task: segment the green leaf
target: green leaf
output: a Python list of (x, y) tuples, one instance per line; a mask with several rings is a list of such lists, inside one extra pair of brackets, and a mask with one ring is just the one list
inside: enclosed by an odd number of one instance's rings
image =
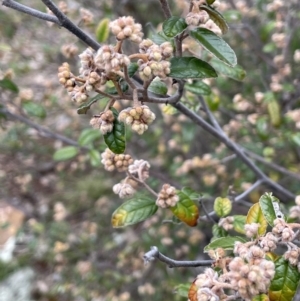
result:
[(242, 215), (234, 215), (233, 229), (237, 232), (241, 234), (245, 234), (244, 225), (245, 227), (246, 221), (246, 216)]
[(90, 109), (91, 105), (98, 101), (99, 100), (104, 98), (105, 96), (99, 94), (97, 95), (92, 98), (87, 102), (81, 105), (77, 110), (77, 114), (86, 114), (89, 109)]
[(109, 24), (110, 20), (107, 18), (103, 18), (99, 23), (96, 29), (96, 31), (95, 33), (97, 41), (101, 43), (105, 42), (108, 38), (109, 34)]
[(223, 62), (215, 58), (210, 59), (210, 63), (217, 72), (223, 75), (231, 78), (237, 81), (243, 81), (246, 75), (246, 72), (241, 66), (237, 65), (234, 67), (229, 66)]
[(265, 117), (263, 116), (261, 117), (259, 117), (256, 122), (256, 130), (259, 137), (263, 140), (267, 140), (270, 132), (268, 123)]
[(91, 165), (95, 167), (99, 166), (101, 163), (101, 157), (99, 151), (95, 150), (96, 149), (91, 149), (88, 154), (89, 154), (89, 157)]
[(223, 198), (219, 197), (215, 199), (214, 204), (214, 210), (219, 217), (224, 217), (230, 213), (232, 209), (232, 205), (231, 201), (227, 198)]
[(100, 130), (89, 128), (88, 129), (84, 129), (81, 133), (78, 139), (78, 142), (80, 146), (86, 146), (91, 144), (92, 142), (101, 137), (101, 133)]
[(43, 106), (34, 102), (30, 101), (26, 102), (25, 101), (22, 105), (23, 108), (28, 115), (41, 118), (45, 118), (46, 116), (46, 111)]
[(186, 24), (185, 19), (181, 17), (174, 16), (170, 18), (163, 22), (162, 26), (164, 34), (168, 37), (172, 37), (171, 38), (176, 36), (182, 32), (186, 29), (188, 25)]
[(205, 28), (196, 28), (190, 32), (191, 37), (192, 37), (198, 42), (207, 50), (220, 60), (226, 63), (231, 66), (235, 66), (237, 63), (237, 59), (235, 53), (229, 45), (220, 37), (211, 31)]
[(261, 295), (258, 295), (252, 298), (251, 301), (270, 301), (268, 295), (264, 294), (259, 294)]
[(220, 13), (210, 6), (205, 5), (201, 5), (200, 8), (206, 11), (209, 15), (212, 20), (218, 25), (224, 35), (228, 30), (229, 28), (227, 24), (225, 19), (224, 18)]
[(186, 84), (185, 87), (186, 90), (197, 95), (207, 95), (211, 94), (211, 90), (210, 86), (201, 81), (195, 81), (191, 84)]
[(197, 58), (193, 57), (173, 57), (171, 60), (171, 71), (169, 75), (170, 77), (177, 78), (184, 78), (182, 79), (191, 78), (200, 78), (217, 77), (217, 74), (213, 67), (207, 63)]
[(70, 159), (74, 157), (78, 154), (78, 149), (74, 146), (66, 146), (68, 147), (64, 147), (58, 150), (54, 153), (53, 158), (56, 161), (62, 161)]
[(153, 81), (152, 81), (148, 88), (149, 91), (153, 93), (162, 95), (166, 95), (168, 91), (167, 85), (163, 82), (160, 80), (155, 80)]
[(190, 188), (184, 188), (180, 191), (178, 191), (177, 195), (179, 196), (179, 200), (175, 206), (174, 207), (170, 207), (170, 209), (177, 218), (188, 225), (192, 227), (196, 226), (199, 215), (199, 210), (198, 208), (193, 201), (197, 199), (201, 196)]
[(139, 65), (135, 62), (131, 63), (130, 64), (128, 67), (128, 74), (130, 78), (133, 77), (133, 76), (138, 69), (139, 67)]
[(112, 132), (110, 132), (104, 135), (104, 139), (106, 144), (110, 150), (116, 154), (119, 154), (124, 153), (126, 145), (125, 128), (125, 127), (124, 123), (119, 121), (118, 118), (118, 111), (114, 108), (112, 107), (111, 109), (113, 112), (115, 118)]
[(213, 241), (207, 245), (204, 249), (204, 252), (208, 253), (207, 252), (212, 249), (222, 248), (225, 250), (233, 250), (234, 248), (235, 242), (239, 241), (240, 242), (245, 243), (246, 241), (244, 238), (236, 236), (235, 237), (229, 236), (226, 237), (218, 238)]
[(277, 218), (285, 218), (283, 213), (281, 212), (279, 204), (280, 201), (270, 193), (266, 193), (260, 197), (259, 202), (260, 207), (263, 214), (265, 218), (269, 225), (273, 227), (274, 225), (274, 220)]
[(151, 40), (156, 44), (160, 45), (165, 42), (171, 42), (171, 38), (168, 37), (164, 34), (165, 33), (161, 31), (161, 32), (156, 33), (151, 35)]
[(215, 111), (219, 108), (220, 102), (220, 96), (216, 94), (212, 94), (205, 96), (205, 100), (208, 106), (211, 111)]
[(236, 10), (226, 10), (223, 14), (224, 18), (229, 22), (236, 22), (241, 20), (242, 19), (242, 15), (240, 11)]
[(269, 295), (270, 301), (292, 301), (297, 289), (300, 279), (300, 274), (298, 270), (297, 266), (293, 266), (289, 264), (289, 262), (282, 257), (279, 257), (275, 262), (275, 275), (271, 282), (271, 285), (269, 289)]
[(292, 135), (291, 139), (293, 143), (296, 143), (294, 144), (300, 147), (300, 133), (296, 133)]
[(112, 220), (111, 220), (113, 228), (119, 228), (138, 223), (154, 215), (158, 208), (154, 200), (141, 196), (140, 197), (134, 198), (123, 203), (120, 207), (116, 209), (112, 215)]
[(179, 295), (180, 296), (187, 298), (188, 297), (188, 293), (190, 289), (191, 284), (189, 283), (185, 283), (187, 284), (180, 284), (174, 288), (175, 293)]
[(221, 227), (216, 224), (214, 224), (212, 230), (214, 241), (217, 238), (223, 237), (227, 237), (229, 235), (227, 231), (222, 227)]
[(4, 89), (9, 90), (13, 92), (18, 93), (19, 91), (18, 87), (14, 82), (7, 78), (3, 78), (5, 79), (0, 80), (0, 87)]
[(246, 222), (247, 224), (256, 223), (260, 224), (258, 231), (259, 236), (260, 235), (264, 235), (266, 231), (267, 227), (267, 221), (264, 216), (259, 203), (256, 203), (250, 208), (247, 215)]

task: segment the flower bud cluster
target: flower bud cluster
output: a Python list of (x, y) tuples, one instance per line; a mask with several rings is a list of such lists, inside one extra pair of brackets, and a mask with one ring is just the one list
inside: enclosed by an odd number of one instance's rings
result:
[(227, 231), (232, 230), (230, 229), (234, 229), (233, 228), (234, 217), (232, 216), (227, 216), (229, 217), (221, 218), (219, 221), (218, 226), (222, 227)]
[(111, 110), (107, 110), (99, 115), (94, 116), (90, 121), (91, 126), (96, 129), (100, 129), (100, 130), (102, 133), (104, 135), (112, 131), (113, 129), (113, 122), (115, 118), (113, 113)]
[(133, 160), (129, 154), (114, 154), (110, 149), (106, 148), (106, 150), (101, 154), (101, 158), (102, 158), (101, 162), (104, 166), (104, 168), (108, 171), (112, 171), (116, 170), (120, 172), (126, 171), (130, 165), (131, 164), (133, 163)]
[(158, 197), (156, 201), (156, 205), (159, 207), (164, 208), (174, 207), (177, 203), (179, 201), (179, 197), (176, 193), (176, 188), (168, 184), (164, 184), (162, 187), (161, 191), (159, 192)]
[(279, 238), (272, 233), (270, 232), (268, 232), (265, 236), (261, 237), (259, 243), (260, 247), (266, 252), (269, 252), (275, 250), (277, 248), (277, 244), (279, 240)]
[(141, 24), (137, 23), (135, 23), (133, 18), (129, 16), (127, 17), (123, 16), (118, 19), (111, 22), (110, 22), (109, 26), (112, 33), (116, 36), (117, 40), (121, 41), (127, 39), (131, 40), (132, 42), (139, 43), (141, 42), (143, 36)]
[(267, 292), (271, 281), (275, 274), (275, 266), (273, 262), (262, 258), (262, 253), (264, 256), (264, 252), (260, 248), (256, 246), (249, 247), (249, 261), (245, 261), (242, 257), (236, 257), (228, 264), (229, 272), (220, 277), (226, 276), (227, 279), (230, 279), (230, 283), (234, 289), (238, 292), (239, 296), (246, 300), (251, 300), (255, 296)]
[(59, 81), (66, 89), (71, 97), (72, 97), (72, 100), (78, 103), (81, 103), (86, 101), (88, 97), (88, 95), (86, 91), (84, 86), (78, 86), (74, 77), (70, 71), (70, 67), (68, 63), (63, 63), (63, 65), (59, 67), (58, 71), (58, 75)]
[(207, 12), (203, 10), (198, 11), (200, 12), (192, 12), (188, 13), (186, 17), (185, 18), (186, 23), (189, 25), (195, 26), (199, 26), (200, 24), (204, 24), (209, 20), (209, 16)]
[(142, 160), (134, 160), (133, 164), (131, 164), (128, 168), (128, 172), (132, 175), (138, 178), (139, 180), (144, 181), (149, 177), (149, 173), (150, 165), (147, 161), (140, 159)]
[(284, 253), (283, 257), (287, 260), (288, 260), (290, 264), (295, 266), (296, 265), (300, 262), (299, 261), (300, 249), (298, 247), (294, 246), (294, 247)]
[(141, 135), (142, 134), (148, 129), (148, 125), (152, 123), (155, 118), (155, 114), (150, 110), (148, 106), (144, 105), (136, 107), (129, 107), (121, 111), (118, 118), (122, 122), (123, 122), (128, 125), (131, 125), (132, 130), (137, 132), (137, 133)]
[(119, 195), (120, 198), (124, 198), (129, 197), (135, 194), (136, 190), (129, 184), (124, 181), (124, 183), (119, 183), (114, 185), (113, 187), (113, 191), (114, 193)]
[[(292, 218), (300, 218), (300, 195), (298, 195), (295, 200), (296, 206), (294, 206), (290, 208), (290, 215), (288, 215)], [(299, 111), (299, 121), (300, 119), (300, 109)]]
[(244, 228), (245, 230), (245, 235), (250, 238), (251, 238), (257, 235), (258, 234), (258, 230), (260, 225), (259, 223), (253, 223), (249, 224), (245, 224)]
[(128, 66), (130, 64), (130, 60), (128, 56), (124, 54), (116, 52), (115, 48), (113, 46), (109, 45), (103, 45), (97, 52), (94, 59), (96, 67), (100, 70), (104, 70), (107, 75), (111, 73), (118, 73), (124, 66)]
[(79, 55), (81, 67), (80, 66), (79, 72), (82, 76), (86, 76), (89, 75), (90, 72), (95, 69), (95, 65), (94, 58), (95, 52), (93, 49), (89, 48), (88, 48)]
[(140, 53), (141, 53), (146, 55), (146, 59), (142, 60), (142, 59), (138, 60), (139, 68), (139, 73), (140, 77), (144, 80), (150, 80), (156, 76), (165, 79), (170, 72), (170, 62), (166, 60), (171, 57), (173, 53), (173, 48), (170, 42), (165, 42), (160, 45), (155, 44), (151, 39), (147, 39), (142, 41), (139, 45)]
[(274, 226), (272, 230), (272, 233), (276, 236), (280, 238), (282, 242), (289, 242), (293, 240), (295, 234), (291, 227), (282, 219), (280, 218), (278, 218), (274, 220)]

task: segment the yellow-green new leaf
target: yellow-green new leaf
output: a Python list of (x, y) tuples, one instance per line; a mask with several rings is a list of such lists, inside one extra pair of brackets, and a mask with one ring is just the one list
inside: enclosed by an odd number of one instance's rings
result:
[(99, 23), (96, 29), (96, 35), (97, 41), (101, 43), (105, 42), (108, 38), (109, 34), (109, 24), (110, 20), (107, 18), (103, 18)]
[(215, 199), (214, 206), (214, 210), (219, 217), (224, 217), (230, 213), (232, 209), (232, 205), (231, 201), (227, 198), (223, 198), (219, 197)]
[(234, 215), (233, 229), (237, 232), (241, 234), (245, 234), (245, 230), (244, 227), (246, 223), (246, 216), (242, 215)]
[(116, 228), (124, 227), (130, 225), (143, 221), (149, 217), (155, 214), (158, 208), (154, 200), (148, 198), (143, 196), (140, 196), (127, 201), (114, 211), (111, 222), (113, 227)]
[(259, 203), (256, 203), (250, 208), (247, 215), (246, 222), (247, 224), (256, 223), (260, 224), (258, 231), (259, 236), (260, 235), (264, 235), (266, 232), (266, 231), (268, 224), (264, 216), (260, 207)]
[(271, 285), (269, 289), (269, 297), (270, 301), (292, 301), (297, 289), (300, 279), (300, 274), (298, 270), (297, 266), (293, 266), (286, 260), (282, 257), (279, 257), (275, 262), (275, 275), (271, 282)]
[(261, 295), (256, 295), (258, 296), (253, 297), (251, 301), (269, 301), (269, 299), (268, 295), (264, 294), (259, 294)]

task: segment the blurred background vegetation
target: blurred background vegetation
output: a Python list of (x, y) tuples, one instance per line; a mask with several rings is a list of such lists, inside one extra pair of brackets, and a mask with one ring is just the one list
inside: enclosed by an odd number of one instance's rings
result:
[[(203, 248), (210, 240), (212, 224), (201, 223), (195, 228), (168, 222), (172, 218), (162, 210), (149, 220), (132, 227), (116, 230), (111, 227), (111, 214), (122, 202), (112, 191), (111, 187), (122, 179), (122, 175), (105, 171), (101, 163), (82, 147), (77, 156), (67, 161), (56, 161), (52, 158), (55, 151), (68, 144), (59, 134), (76, 144), (89, 124), (90, 117), (106, 105), (98, 103), (85, 115), (77, 115), (76, 108), (58, 82), (57, 67), (67, 60), (74, 71), (78, 69), (77, 57), (86, 47), (66, 30), (1, 6), (0, 15), (0, 105), (1, 113), (0, 168), (0, 290), (0, 300), (6, 301), (14, 295), (15, 300), (29, 300), (122, 301), (142, 299), (146, 301), (171, 300), (187, 300), (174, 291), (179, 283), (191, 283), (201, 269), (170, 269), (160, 262), (144, 265), (142, 257), (154, 244), (163, 253), (175, 259), (204, 259)], [(230, 30), (224, 38), (236, 52), (239, 64), (247, 73), (245, 80), (243, 71), (205, 82), (211, 87), (205, 99), (226, 132), (231, 138), (266, 161), (276, 163), (295, 175), (284, 174), (265, 164), (257, 162), (266, 174), (294, 193), (299, 195), (300, 151), (300, 12), (298, 1), (239, 0), (235, 1), (222, 0), (219, 8), (230, 25)], [(127, 150), (134, 158), (148, 160), (151, 164), (149, 185), (157, 189), (164, 183), (169, 183), (178, 188), (189, 186), (203, 195), (208, 211), (215, 197), (231, 195), (245, 191), (255, 180), (254, 175), (221, 144), (178, 113), (171, 115), (165, 107), (151, 106), (158, 118), (143, 137), (127, 132)], [(94, 36), (99, 22), (104, 18), (114, 19), (118, 16), (131, 15), (142, 24), (147, 36), (153, 35), (164, 19), (158, 1), (150, 0), (138, 4), (132, 0), (67, 1), (67, 15), (84, 30)], [(176, 0), (170, 2), (174, 15), (184, 15), (188, 7), (188, 1)], [(188, 91), (182, 101), (198, 112), (200, 105), (194, 94)], [(22, 295), (16, 276), (22, 270), (29, 289)], [(101, 136), (89, 146), (100, 152), (106, 148)], [(264, 187), (249, 196), (248, 202), (255, 202), (268, 187)], [(46, 11), (41, 1), (22, 1), (34, 8)], [(248, 209), (240, 205), (234, 208), (236, 213), (245, 213)], [(17, 86), (6, 86), (4, 79), (11, 79)], [(283, 199), (287, 209), (295, 200)], [(16, 287), (8, 291), (8, 283)], [(14, 115), (4, 115), (7, 109)]]

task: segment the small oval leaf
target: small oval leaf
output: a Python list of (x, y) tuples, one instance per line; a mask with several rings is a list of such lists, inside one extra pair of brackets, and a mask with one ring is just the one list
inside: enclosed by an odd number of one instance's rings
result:
[(99, 23), (96, 29), (95, 36), (96, 34), (97, 41), (101, 43), (105, 42), (108, 38), (109, 34), (109, 24), (110, 20), (107, 18), (103, 18)]
[(95, 167), (99, 166), (101, 163), (101, 158), (100, 154), (97, 150), (93, 149), (92, 148), (89, 152), (89, 157), (91, 165)]
[(90, 109), (91, 105), (98, 101), (99, 100), (104, 98), (104, 96), (99, 94), (95, 96), (85, 103), (80, 106), (77, 110), (77, 114), (86, 114), (89, 109)]
[(78, 139), (78, 142), (80, 146), (86, 146), (90, 144), (95, 140), (100, 138), (101, 137), (101, 133), (100, 131), (96, 129), (88, 128), (89, 129), (84, 129), (81, 133)]
[(42, 105), (30, 101), (28, 102), (24, 102), (22, 106), (25, 111), (28, 115), (41, 118), (45, 118), (46, 116), (46, 111)]
[(199, 215), (199, 211), (198, 206), (196, 206), (193, 200), (199, 199), (200, 195), (191, 189), (189, 188), (184, 188), (180, 191), (178, 191), (177, 195), (179, 196), (179, 200), (175, 206), (174, 207), (170, 207), (170, 209), (177, 218), (188, 225), (192, 227), (196, 226)]
[(231, 236), (227, 236), (227, 237), (218, 238), (213, 241), (207, 245), (204, 249), (204, 252), (208, 253), (207, 252), (212, 249), (214, 250), (218, 248), (222, 248), (225, 250), (233, 250), (234, 248), (235, 242), (239, 241), (240, 242), (245, 243), (246, 241), (244, 238), (236, 236), (235, 237)]
[(119, 154), (124, 153), (126, 145), (125, 128), (125, 127), (124, 123), (119, 121), (118, 118), (118, 111), (114, 108), (112, 106), (111, 110), (112, 110), (115, 117), (114, 124), (112, 132), (110, 132), (104, 135), (104, 139), (106, 144), (110, 150), (116, 154)]
[(54, 153), (53, 158), (56, 161), (62, 161), (70, 159), (74, 157), (78, 154), (78, 149), (74, 146), (66, 146), (68, 147), (64, 147), (58, 150)]
[(198, 42), (207, 50), (217, 58), (231, 66), (235, 66), (237, 63), (237, 59), (235, 53), (231, 47), (220, 37), (211, 31), (205, 28), (196, 28), (190, 32), (191, 37), (192, 37)]
[(270, 193), (266, 193), (260, 197), (259, 202), (260, 207), (265, 218), (269, 225), (273, 227), (274, 225), (274, 220), (277, 218), (285, 218), (283, 213), (281, 211), (279, 205), (279, 200)]
[(139, 65), (135, 62), (131, 63), (130, 64), (128, 67), (128, 74), (130, 78), (133, 77), (133, 76), (138, 69), (139, 67)]
[(213, 67), (207, 63), (197, 58), (193, 57), (173, 57), (171, 60), (171, 71), (169, 75), (168, 76), (175, 78), (202, 78), (217, 77), (217, 74)]
[(266, 231), (268, 225), (266, 220), (264, 216), (259, 203), (256, 203), (250, 208), (247, 215), (246, 222), (247, 224), (256, 223), (260, 224), (258, 231), (259, 236), (260, 235), (264, 235)]
[(127, 201), (114, 211), (111, 222), (113, 227), (116, 228), (124, 227), (130, 225), (143, 221), (149, 217), (155, 214), (158, 208), (154, 201), (151, 199), (141, 196), (142, 197), (137, 197)]
[(196, 81), (192, 84), (186, 84), (185, 87), (186, 90), (197, 95), (207, 95), (211, 94), (211, 90), (210, 86), (201, 81)]
[(232, 67), (219, 60), (215, 58), (210, 59), (210, 63), (217, 72), (223, 75), (231, 78), (237, 81), (243, 81), (246, 75), (246, 72), (241, 66), (237, 65), (234, 67)]
[(156, 94), (162, 95), (166, 95), (168, 91), (167, 85), (163, 82), (160, 80), (153, 80), (148, 88), (149, 91)]
[(224, 217), (230, 213), (232, 209), (232, 205), (231, 201), (227, 198), (223, 198), (219, 197), (215, 199), (214, 204), (214, 210), (219, 217)]
[(184, 31), (187, 26), (187, 25), (184, 18), (175, 16), (174, 16), (164, 21), (162, 25), (164, 34), (168, 37), (172, 37), (171, 38), (176, 36), (182, 32)]
[(4, 89), (9, 90), (13, 92), (18, 93), (19, 91), (18, 87), (14, 82), (7, 78), (3, 78), (5, 79), (0, 80), (0, 87)]
[(264, 294), (259, 294), (261, 295), (258, 295), (252, 298), (251, 301), (270, 301), (268, 295)]
[(293, 266), (288, 263), (290, 262), (286, 260), (282, 257), (279, 257), (275, 262), (275, 275), (271, 282), (271, 285), (269, 289), (269, 295), (270, 301), (292, 301), (295, 294), (300, 280), (300, 274), (298, 270), (297, 266)]
[(246, 216), (242, 215), (234, 215), (233, 229), (237, 232), (241, 234), (245, 234), (245, 230), (244, 227), (246, 223)]

